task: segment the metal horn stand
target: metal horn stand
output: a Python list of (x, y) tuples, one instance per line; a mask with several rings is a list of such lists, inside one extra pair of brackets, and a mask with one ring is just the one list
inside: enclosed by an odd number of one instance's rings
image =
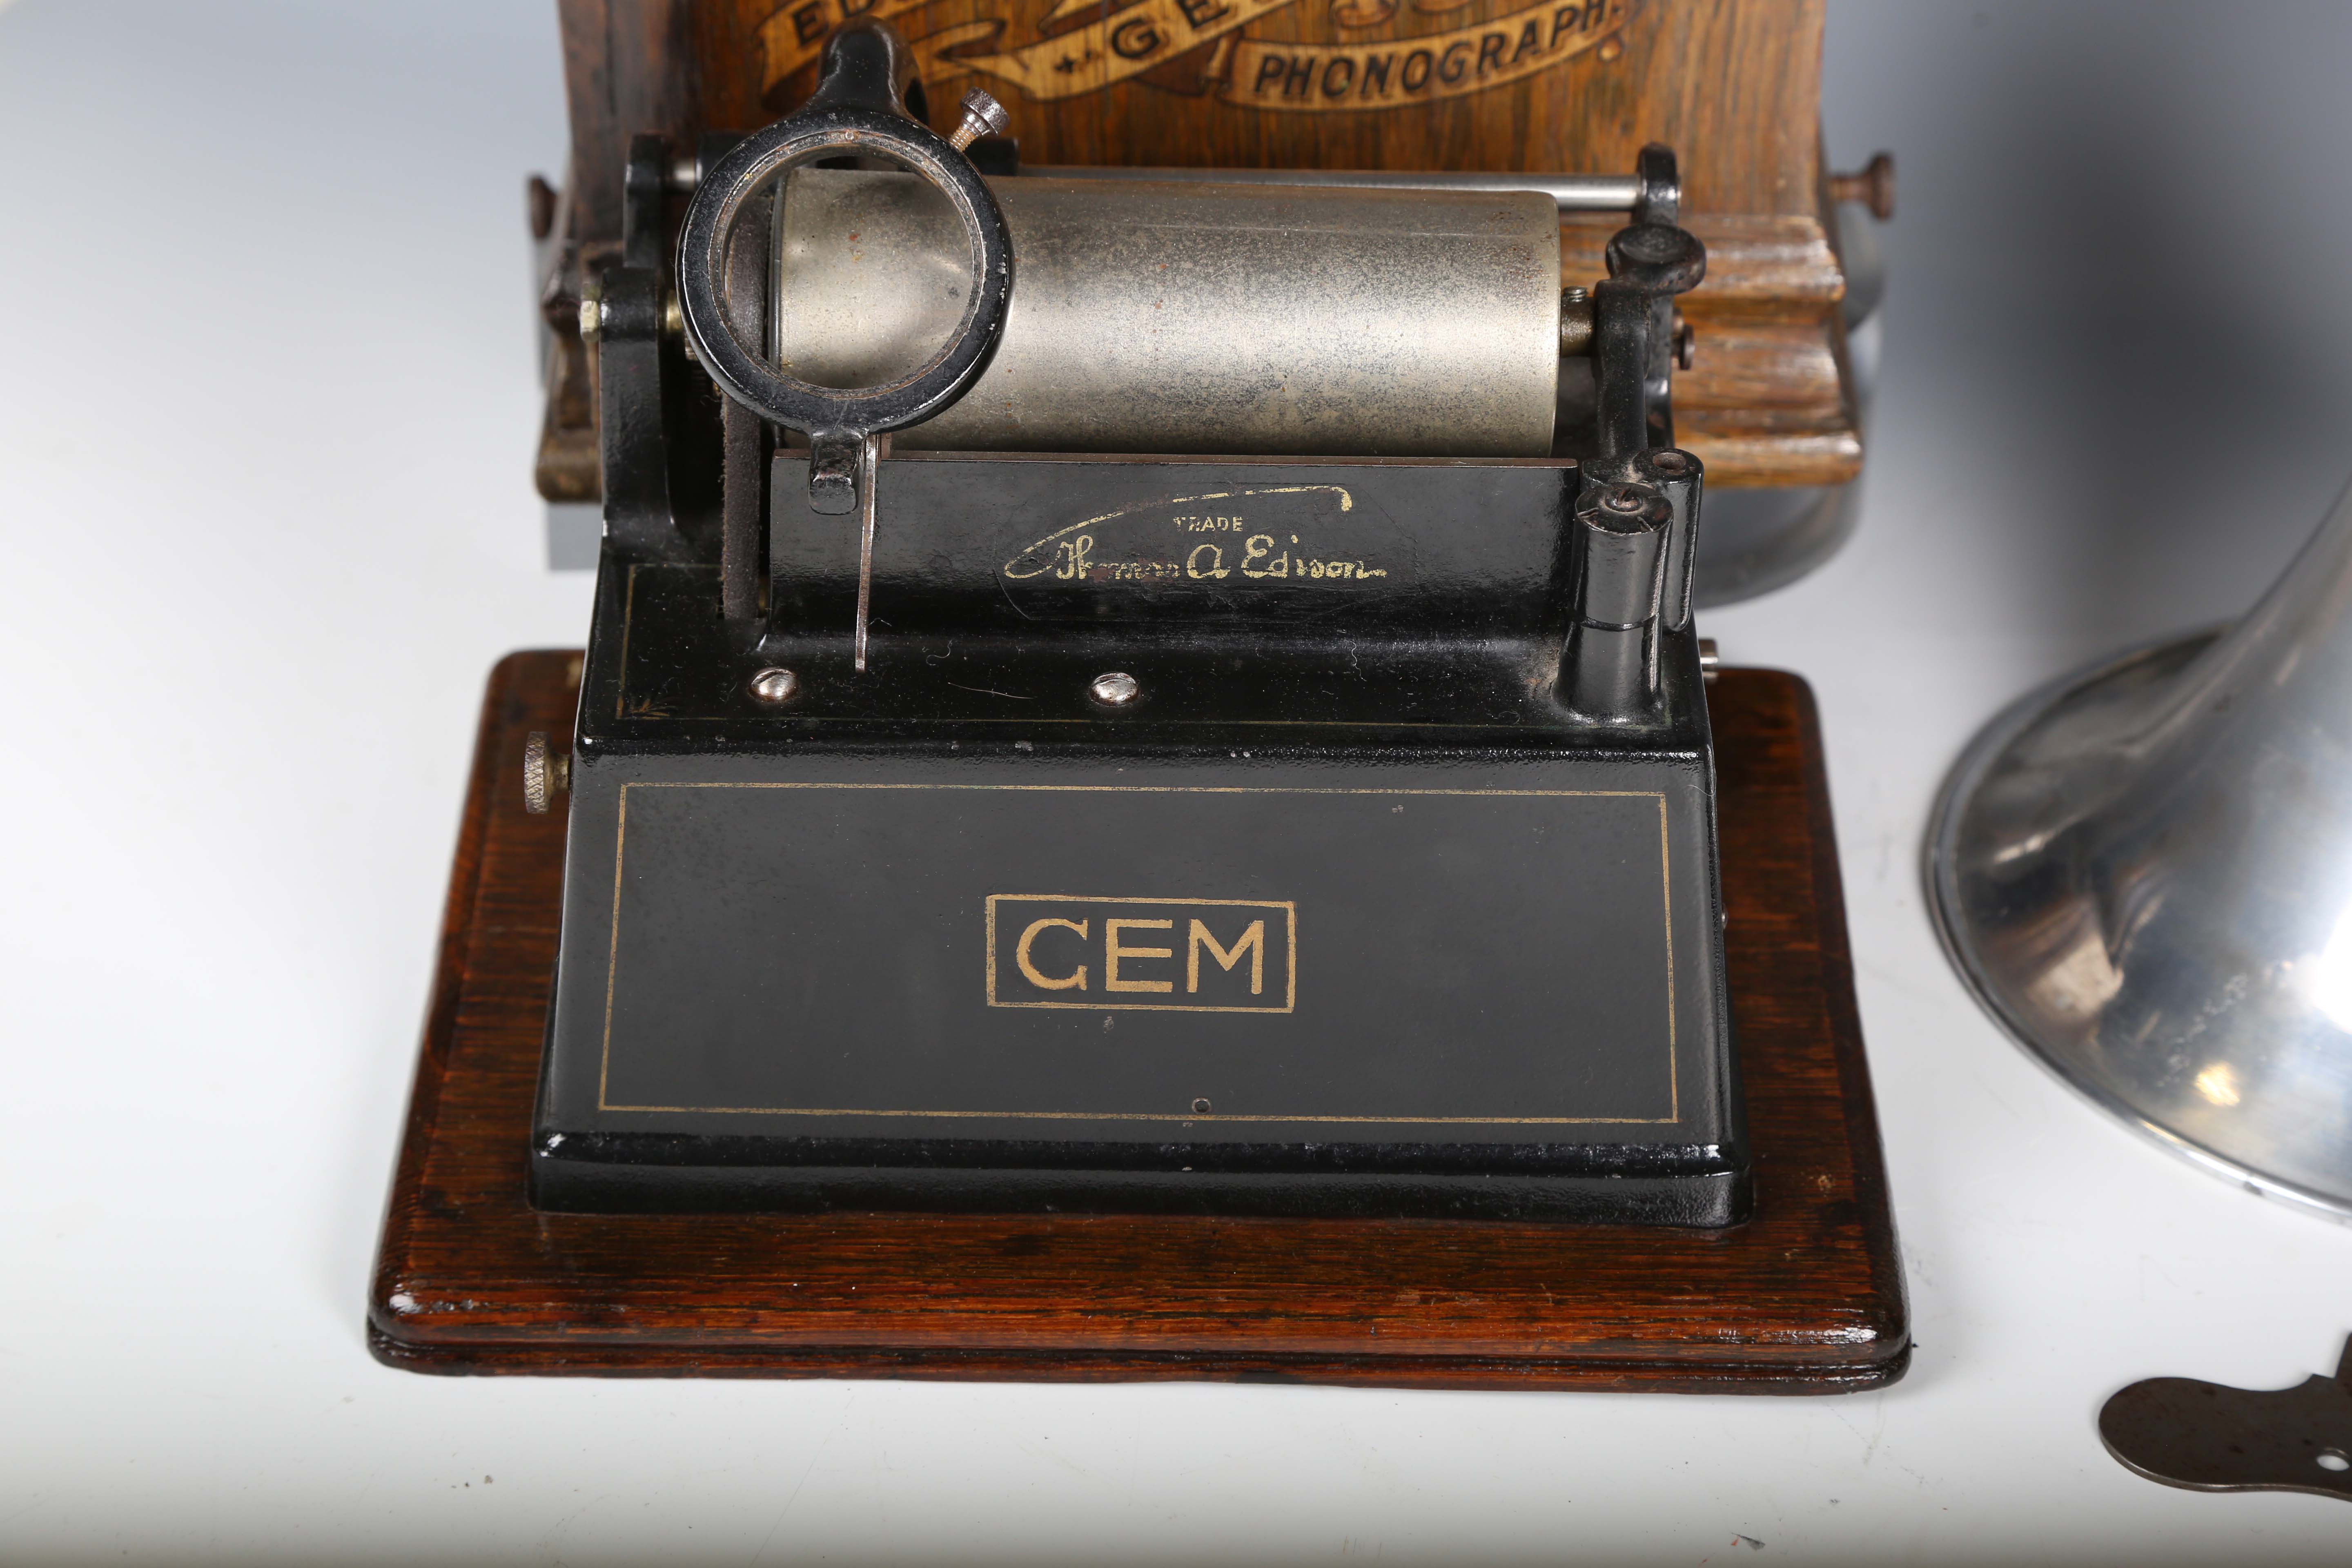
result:
[(2075, 1089), (2168, 1148), (2251, 1188), (2340, 1217), (2352, 1217), (2352, 493), (2348, 493), (2280, 581), (2239, 625), (2133, 652), (2022, 700), (1979, 735), (1948, 779), (1933, 817), (1925, 866), (1930, 908), (1951, 960), (1997, 1021)]

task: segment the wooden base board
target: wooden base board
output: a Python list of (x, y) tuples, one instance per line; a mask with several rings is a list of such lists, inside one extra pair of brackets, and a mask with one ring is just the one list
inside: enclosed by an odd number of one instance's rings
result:
[(526, 1145), (555, 954), (564, 816), (523, 812), (520, 761), (528, 731), (566, 737), (576, 700), (577, 654), (510, 655), (491, 675), (447, 906), (438, 975), (369, 1306), (371, 1347), (387, 1365), (448, 1373), (940, 1377), (1021, 1380), (1233, 1379), (1410, 1386), (1831, 1394), (1891, 1383), (1908, 1364), (1907, 1315), (1850, 967), (1817, 721), (1805, 683), (1781, 672), (1727, 669), (1711, 690), (1734, 1011), (1756, 1158), (1757, 1217), (1727, 1233), (1455, 1222), (1082, 1215), (580, 1215), (534, 1212), (524, 1194)]

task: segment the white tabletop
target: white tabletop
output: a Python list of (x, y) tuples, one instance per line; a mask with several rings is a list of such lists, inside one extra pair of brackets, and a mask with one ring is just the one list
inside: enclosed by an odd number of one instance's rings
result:
[(2352, 120), (2342, 106), (2352, 9), (2149, 5), (1832, 6), (1827, 110), (1838, 163), (1898, 151), (1904, 212), (1884, 233), (1892, 279), (1862, 530), (1841, 557), (1794, 589), (1705, 619), (1730, 659), (1801, 670), (1822, 700), (1859, 977), (1919, 1346), (1910, 1376), (1887, 1391), (1831, 1398), (1412, 1393), (1213, 1385), (1092, 1386), (430, 1378), (379, 1368), (362, 1344), (362, 1299), (420, 1026), (481, 680), (497, 655), (584, 636), (589, 578), (549, 572), (529, 468), (538, 421), (520, 177), (561, 166), (565, 132), (551, 4), (22, 4), (0, 19), (0, 668), (8, 679), (0, 773), (0, 1559), (11, 1562), (1661, 1563), (2346, 1563), (2352, 1507), (2307, 1495), (2192, 1495), (2130, 1476), (2100, 1449), (2093, 1415), (2115, 1387), (2159, 1373), (2275, 1387), (2331, 1368), (2352, 1320), (2352, 1231), (2262, 1201), (2157, 1152), (2077, 1100), (1994, 1031), (1946, 968), (1921, 910), (1916, 851), (1931, 792), (1974, 727), (2025, 686), (2131, 640), (2239, 611), (2279, 569), (2352, 468)]

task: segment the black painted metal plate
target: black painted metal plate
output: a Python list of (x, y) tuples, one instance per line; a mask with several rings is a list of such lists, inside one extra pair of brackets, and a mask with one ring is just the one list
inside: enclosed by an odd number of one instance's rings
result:
[[(1706, 834), (1686, 763), (1491, 762), (1475, 769), (1242, 767), (1203, 760), (1096, 768), (1034, 757), (969, 759), (903, 751), (883, 763), (814, 756), (719, 777), (634, 760), (585, 764), (576, 777), (564, 963), (538, 1142), (543, 1200), (559, 1206), (908, 1201), (1024, 1205), (1016, 1187), (974, 1174), (1021, 1167), (1063, 1173), (1049, 1206), (1274, 1206), (1283, 1212), (1409, 1210), (1592, 1215), (1601, 1197), (1635, 1215), (1721, 1225), (1735, 1215), (1741, 1160), (1721, 1069), (1725, 1027), (1704, 982), (1710, 939)], [(677, 1163), (705, 1167), (679, 1184), (659, 1179)]]
[[(1616, 728), (1577, 721), (1558, 704), (1553, 535), (1574, 472), (1556, 466), (940, 459), (887, 466), (871, 670), (847, 668), (849, 538), (834, 521), (779, 515), (775, 593), (805, 595), (803, 629), (758, 652), (797, 671), (800, 694), (777, 709), (751, 700), (709, 567), (605, 562), (573, 758), (562, 954), (532, 1157), (536, 1202), (562, 1209), (911, 1207), (1462, 1215), (1722, 1226), (1743, 1217), (1748, 1186), (1723, 983), (1709, 746), (1694, 638), (1662, 639), (1658, 721)], [(1115, 711), (1086, 695), (1101, 669), (1134, 671), (1144, 696)]]
[(1019, 1132), (1125, 1142), (1260, 1142), (1272, 1134), (1342, 1142), (1552, 1140), (1609, 1127), (1629, 1141), (1679, 1123), (1665, 795), (1545, 789), (1538, 776), (1502, 791), (1359, 783), (1338, 787), (1038, 784), (1042, 770), (979, 767), (936, 783), (630, 784), (617, 822), (607, 978), (597, 1025), (597, 1111), (706, 1115), (715, 1130), (773, 1117), (811, 1136), (866, 1137), (903, 1125), (937, 1136), (961, 1121)]

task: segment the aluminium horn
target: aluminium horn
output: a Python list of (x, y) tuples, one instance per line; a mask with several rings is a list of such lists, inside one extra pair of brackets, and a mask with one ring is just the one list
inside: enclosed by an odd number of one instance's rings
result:
[(2352, 1218), (2352, 490), (2347, 493), (2279, 581), (2238, 625), (2137, 650), (2031, 694), (2000, 716), (1971, 744), (1943, 787), (1926, 847), (1928, 901), (1947, 952), (1994, 1019), (2077, 1090), (2173, 1151), (2260, 1192)]

